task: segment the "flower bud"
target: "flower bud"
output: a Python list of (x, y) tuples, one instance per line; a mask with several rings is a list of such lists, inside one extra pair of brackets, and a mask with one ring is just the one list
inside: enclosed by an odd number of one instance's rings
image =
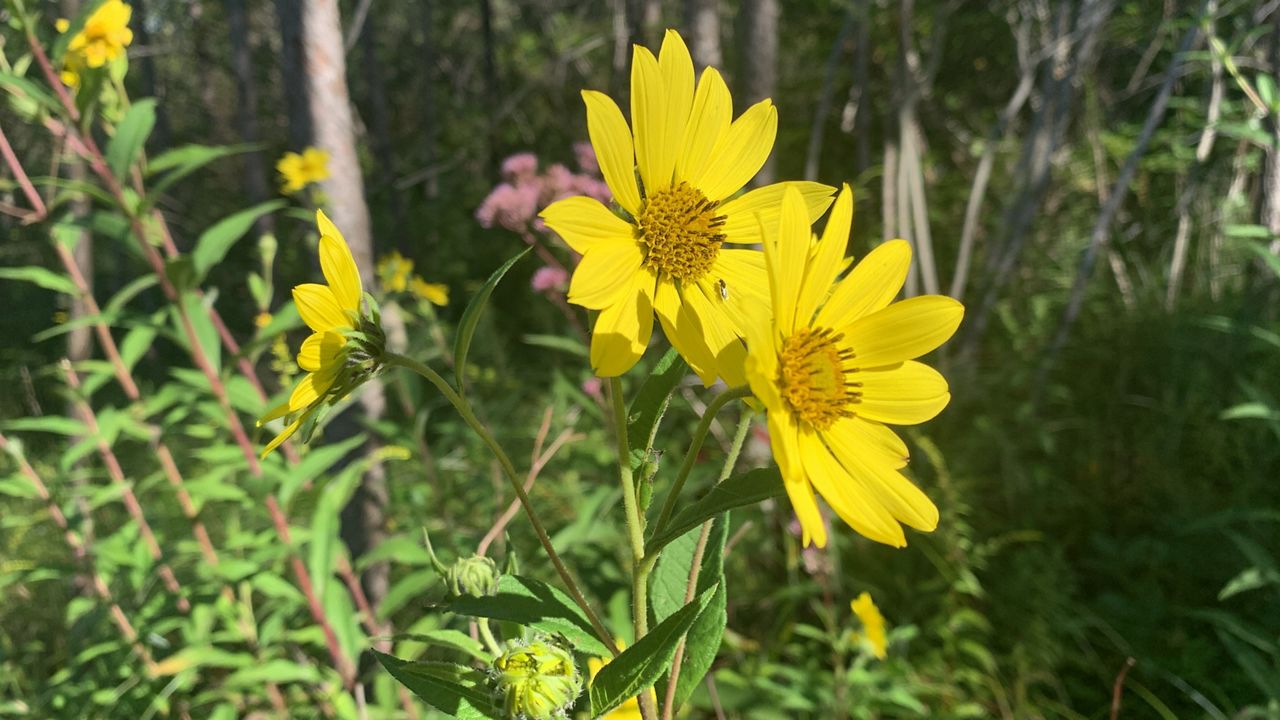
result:
[(477, 555), (457, 560), (447, 571), (446, 580), (454, 596), (468, 595), (478, 597), (496, 594), (499, 574), (493, 559)]
[(582, 679), (570, 652), (549, 640), (539, 639), (524, 645), (514, 646), (493, 661), (493, 668), (499, 691), (505, 696), (504, 704), (508, 718), (512, 720), (550, 720), (564, 717), (582, 690)]

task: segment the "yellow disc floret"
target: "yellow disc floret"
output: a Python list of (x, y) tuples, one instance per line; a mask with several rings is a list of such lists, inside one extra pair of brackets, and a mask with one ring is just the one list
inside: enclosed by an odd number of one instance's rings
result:
[(657, 192), (647, 199), (637, 223), (640, 239), (646, 250), (645, 263), (648, 267), (683, 282), (691, 282), (702, 278), (713, 266), (725, 237), (721, 230), (726, 218), (716, 214), (716, 204), (708, 200), (702, 192), (685, 181), (671, 187)]
[(859, 401), (861, 383), (850, 381), (847, 377), (857, 370), (845, 364), (854, 358), (852, 350), (839, 344), (843, 336), (825, 328), (803, 328), (785, 340), (779, 357), (778, 384), (782, 395), (796, 416), (819, 430), (828, 428), (840, 417), (852, 417), (855, 413), (851, 407)]

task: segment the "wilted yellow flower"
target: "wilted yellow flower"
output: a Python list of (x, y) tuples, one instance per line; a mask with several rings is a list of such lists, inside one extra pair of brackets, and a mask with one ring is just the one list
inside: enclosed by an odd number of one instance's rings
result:
[(328, 166), (329, 152), (313, 147), (308, 147), (302, 153), (286, 152), (275, 165), (283, 180), (282, 191), (286, 194), (292, 194), (313, 183), (322, 181), (330, 177)]
[(572, 706), (582, 689), (582, 679), (570, 653), (553, 642), (537, 640), (510, 649), (492, 662), (500, 692), (504, 694), (507, 717), (528, 720), (550, 720), (561, 716)]
[(882, 659), (886, 658), (887, 644), (885, 622), (881, 612), (867, 592), (862, 592), (855, 600), (851, 601), (851, 609), (863, 625), (864, 635), (874, 654), (877, 658)]
[(408, 288), (409, 280), (412, 275), (414, 265), (414, 261), (401, 255), (398, 250), (393, 251), (379, 259), (376, 268), (380, 283), (383, 289), (390, 292), (405, 292)]
[(732, 121), (732, 98), (718, 70), (705, 68), (695, 88), (693, 63), (680, 34), (668, 30), (658, 57), (642, 46), (635, 46), (631, 74), (631, 128), (612, 99), (600, 92), (584, 91), (589, 135), (605, 179), (620, 210), (618, 215), (595, 199), (573, 196), (550, 205), (540, 215), (583, 258), (572, 275), (568, 301), (599, 312), (593, 329), (590, 359), (597, 376), (621, 376), (639, 360), (649, 342), (655, 312), (668, 339), (707, 385), (721, 375), (732, 385), (742, 385), (742, 328), (751, 316), (767, 316), (768, 297), (763, 255), (745, 246), (761, 242), (760, 226), (774, 226), (785, 187), (797, 187), (806, 202), (808, 219), (815, 220), (829, 205), (832, 188), (811, 182), (774, 184), (731, 199), (759, 170), (772, 150), (778, 117), (771, 100), (762, 100)]
[[(85, 20), (83, 27), (70, 41), (67, 47), (67, 64), (76, 67), (100, 68), (122, 54), (133, 39), (133, 32), (128, 26), (133, 9), (121, 0), (107, 0)], [(57, 22), (58, 32), (66, 32), (71, 23)]]
[(420, 298), (434, 305), (442, 307), (447, 306), (449, 301), (449, 289), (447, 285), (439, 283), (429, 283), (419, 276), (414, 276), (410, 284), (410, 291)]
[(838, 197), (820, 241), (813, 247), (805, 201), (799, 192), (788, 188), (777, 224), (764, 243), (774, 316), (749, 327), (746, 371), (752, 392), (767, 409), (772, 450), (803, 531), (804, 543), (825, 546), (827, 537), (815, 498), (815, 490), (848, 525), (868, 538), (897, 547), (907, 544), (900, 522), (926, 532), (936, 528), (939, 511), (929, 499), (898, 470), (908, 462), (907, 446), (884, 423), (912, 425), (933, 418), (950, 400), (947, 381), (936, 371), (914, 359), (938, 347), (954, 333), (964, 313), (961, 303), (943, 296), (921, 296), (893, 303), (906, 278), (910, 262), (910, 244), (898, 239), (880, 245), (837, 282), (853, 214), (852, 193), (846, 185)]
[(296, 363), (307, 373), (296, 386), (288, 401), (271, 410), (258, 421), (258, 425), (289, 415), (298, 415), (262, 452), (263, 458), (295, 433), (301, 425), (328, 402), (340, 400), (380, 369), (384, 337), (375, 313), (362, 313), (363, 288), (358, 269), (344, 237), (322, 211), (317, 211), (317, 224), (321, 235), (319, 247), (321, 271), (329, 285), (309, 283), (293, 288), (293, 297), (300, 315), (314, 333), (303, 342)]

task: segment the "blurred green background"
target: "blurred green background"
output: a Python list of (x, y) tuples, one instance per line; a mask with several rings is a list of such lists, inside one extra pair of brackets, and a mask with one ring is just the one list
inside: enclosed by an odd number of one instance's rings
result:
[[(347, 72), (375, 256), (400, 251), (426, 281), (448, 285), (453, 302), (441, 308), (384, 287), (377, 296), (403, 313), (411, 355), (449, 364), (443, 343), (481, 281), (541, 231), (482, 226), (475, 214), (517, 152), (576, 169), (573, 144), (587, 139), (580, 88), (626, 93), (628, 43), (658, 44), (662, 27), (680, 28), (700, 60), (716, 56), (740, 107), (768, 93), (780, 109), (772, 177), (850, 184), (859, 197), (851, 255), (900, 235), (932, 250), (913, 287), (960, 296), (968, 311), (958, 336), (933, 358), (952, 384), (953, 402), (938, 420), (908, 431), (912, 475), (942, 509), (940, 529), (894, 551), (839, 528), (825, 553), (801, 549), (783, 500), (734, 512), (726, 571), (730, 592), (727, 640), (689, 716), (760, 718), (1280, 718), (1280, 94), (1280, 2), (759, 0), (342, 0)], [(0, 426), (12, 448), (0, 463), (0, 717), (272, 717), (266, 683), (278, 684), (294, 717), (346, 716), (354, 702), (337, 681), (262, 502), (269, 492), (281, 496), (302, 557), (327, 580), (322, 598), (352, 656), (381, 636), (360, 621), (330, 563), (349, 553), (385, 629), (423, 634), (445, 627), (431, 606), (444, 592), (420, 549), (425, 526), (445, 562), (470, 553), (511, 499), (484, 450), (440, 399), (408, 378), (388, 377), (383, 417), (332, 423), (294, 469), (274, 460), (260, 479), (249, 473), (157, 287), (129, 288), (149, 271), (121, 214), (71, 181), (85, 172), (8, 78), (0, 125), (51, 211), (32, 224), (11, 167), (0, 168), (0, 266), (62, 269), (53, 245), (60, 229), (93, 238), (88, 263), (99, 304), (128, 291), (104, 318), (132, 356), (142, 401), (132, 402), (112, 380), (99, 348), (68, 349), (83, 312), (53, 282), (0, 281)], [(146, 152), (153, 160), (183, 146), (244, 146), (165, 189), (157, 203), (182, 253), (225, 216), (279, 196), (274, 160), (311, 143), (296, 31), (306, 0), (134, 0), (126, 86), (130, 97), (159, 100)], [(542, 472), (532, 494), (578, 575), (626, 634), (623, 532), (603, 411), (590, 394), (590, 369), (556, 294), (530, 288), (540, 261), (526, 258), (495, 291), (467, 372), (486, 420), (523, 460), (548, 409), (550, 434), (575, 433)], [(308, 195), (269, 215), (278, 250), (268, 276), (254, 226), (203, 279), (204, 300), (217, 308), (272, 395), (291, 384), (291, 368), (272, 343), (301, 340), (285, 288), (317, 277)], [(191, 669), (149, 677), (120, 635), (17, 462), (21, 454), (44, 480), (148, 650), (159, 662), (190, 646)], [(114, 450), (193, 609), (184, 613), (164, 586), (98, 450), (99, 439)], [(156, 461), (146, 423), (163, 428), (223, 561), (210, 566)], [(891, 646), (884, 662), (859, 649), (848, 601), (868, 589), (889, 621)], [(679, 455), (708, 396), (692, 378), (677, 392), (666, 427), (669, 458)], [(42, 84), (10, 2), (0, 14), (5, 77)], [(343, 436), (385, 445), (385, 496), (355, 487), (363, 468)], [(245, 425), (265, 409), (225, 351), (217, 368)], [(392, 684), (364, 655), (370, 717), (406, 716)], [(73, 356), (101, 428), (94, 434), (76, 417), (58, 360)], [(503, 541), (549, 580), (527, 522), (517, 516)], [(27, 0), (47, 44), (74, 4)], [(438, 647), (399, 638), (397, 654), (432, 656)], [(714, 447), (693, 482), (709, 486), (721, 455)], [(247, 275), (273, 286), (265, 308)], [(320, 537), (342, 542), (317, 560)], [(266, 308), (277, 320), (264, 329), (253, 318)]]

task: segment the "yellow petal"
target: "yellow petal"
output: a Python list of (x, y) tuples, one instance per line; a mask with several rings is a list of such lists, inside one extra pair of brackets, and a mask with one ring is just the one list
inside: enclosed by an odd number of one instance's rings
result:
[[(681, 292), (686, 307), (703, 329), (703, 338), (714, 359), (714, 364), (709, 377), (702, 377), (704, 385), (711, 385), (718, 376), (725, 376), (725, 381), (733, 387), (745, 383), (742, 366), (745, 357), (737, 329), (729, 318), (716, 304), (720, 301), (717, 294), (714, 301), (708, 295), (708, 289), (700, 283), (686, 283)], [(718, 292), (710, 288), (711, 293)]]
[(604, 178), (616, 202), (633, 216), (639, 216), (640, 198), (635, 175), (635, 156), (631, 133), (616, 103), (606, 95), (597, 91), (583, 90), (582, 94), (587, 112), (588, 134)]
[(597, 244), (585, 254), (574, 271), (570, 283), (568, 301), (590, 309), (604, 309), (619, 301), (634, 283), (634, 277), (639, 270), (644, 257), (636, 241), (627, 240)]
[(850, 474), (861, 479), (883, 506), (898, 520), (916, 529), (927, 532), (935, 530), (939, 517), (938, 509), (928, 497), (879, 454), (874, 447), (861, 443), (847, 435), (824, 431), (823, 436), (837, 459)]
[(632, 241), (636, 230), (633, 226), (615, 215), (597, 200), (583, 196), (575, 196), (556, 201), (539, 213), (546, 225), (559, 234), (572, 249), (581, 254), (585, 254), (597, 244), (618, 241)]
[(712, 161), (701, 175), (691, 181), (711, 201), (719, 201), (738, 191), (758, 172), (772, 151), (777, 129), (777, 112), (771, 101), (766, 99), (754, 105), (741, 115), (721, 137), (712, 152)]
[(819, 183), (804, 181), (795, 181), (773, 184), (752, 190), (721, 205), (718, 212), (726, 218), (722, 229), (726, 243), (749, 244), (762, 244), (763, 240), (760, 231), (761, 223), (769, 233), (776, 225), (783, 195), (789, 186), (799, 190), (804, 198), (810, 223), (816, 221), (831, 206), (834, 188)]
[(292, 436), (299, 428), (306, 417), (305, 415), (296, 419), (284, 428), (285, 429), (269, 442), (260, 455), (260, 459), (264, 459), (272, 452)]
[(309, 336), (302, 344), (297, 357), (297, 364), (304, 370), (310, 372), (316, 372), (327, 366), (331, 365), (338, 358), (346, 343), (346, 338), (340, 334), (332, 332), (317, 333)]
[[(331, 236), (336, 238), (346, 244), (345, 238), (337, 227), (322, 210), (317, 210), (316, 219), (318, 229), (321, 236)], [(295, 153), (289, 153), (284, 157), (288, 158), (291, 156), (295, 160), (294, 165), (300, 169), (302, 162), (302, 157)]]
[(714, 355), (706, 342), (706, 333), (701, 319), (693, 312), (671, 280), (658, 281), (655, 297), (655, 305), (664, 333), (669, 341), (706, 385), (713, 383), (716, 376), (716, 364)]
[(335, 370), (327, 368), (323, 371), (306, 374), (295, 388), (290, 397), (289, 405), (293, 413), (310, 407), (318, 401), (332, 386), (337, 374)]
[(662, 71), (657, 60), (646, 47), (634, 45), (631, 78), (631, 110), (636, 158), (646, 195), (650, 196), (670, 186), (674, 170), (676, 155), (681, 146), (679, 137), (674, 137), (677, 126), (681, 134), (689, 116), (676, 118), (668, 98)]
[(863, 316), (887, 307), (901, 289), (907, 276), (911, 259), (911, 246), (905, 240), (897, 239), (882, 243), (855, 265), (852, 271), (839, 283), (826, 304), (819, 313), (816, 324), (826, 327), (842, 327)]
[(720, 73), (714, 68), (708, 67), (702, 71), (683, 139), (682, 149), (676, 160), (676, 178), (687, 180), (695, 176), (701, 177), (705, 172), (716, 144), (732, 124), (732, 98)]
[(613, 377), (621, 375), (634, 366), (646, 349), (652, 332), (653, 315), (652, 300), (656, 279), (651, 272), (644, 270), (633, 275), (626, 293), (615, 303), (600, 313), (594, 326), (591, 342), (591, 363), (597, 375), (603, 377)]
[(845, 340), (854, 349), (857, 366), (865, 368), (895, 364), (922, 356), (939, 346), (953, 335), (963, 317), (964, 307), (952, 298), (934, 295), (910, 298), (861, 318), (844, 328)]
[(835, 202), (814, 255), (808, 265), (796, 310), (797, 323), (807, 323), (813, 319), (817, 307), (827, 297), (840, 270), (847, 245), (853, 216), (853, 194), (846, 183)]
[(810, 239), (810, 232), (803, 200), (797, 189), (789, 188), (784, 195), (776, 235), (764, 243), (770, 281), (772, 305), (777, 329), (784, 337), (792, 334), (796, 326), (796, 304), (801, 290), (807, 262)]
[(326, 234), (321, 236), (319, 244), (319, 253), (322, 272), (341, 308), (352, 316), (358, 315), (363, 291), (358, 268), (347, 244), (339, 237)]
[(352, 327), (352, 320), (343, 309), (333, 292), (328, 286), (312, 283), (296, 286), (292, 292), (295, 304), (304, 322), (315, 332), (321, 332)]
[(256, 426), (260, 427), (273, 420), (286, 416), (291, 412), (289, 403), (286, 402), (276, 406), (256, 420)]
[(707, 296), (721, 307), (733, 322), (741, 337), (746, 337), (744, 328), (760, 319), (771, 319), (771, 301), (768, 276), (764, 254), (759, 250), (720, 250), (707, 279)]
[(804, 545), (826, 546), (827, 534), (813, 491), (802, 460), (799, 439), (800, 430), (788, 412), (769, 412), (768, 419), (771, 447), (784, 481), (784, 486), (801, 526)]
[(868, 489), (863, 479), (851, 474), (832, 456), (817, 433), (802, 431), (800, 435), (801, 451), (808, 475), (816, 490), (847, 525), (867, 538), (895, 547), (906, 546), (906, 539), (901, 526), (890, 513)]
[(871, 452), (895, 469), (903, 467), (909, 463), (909, 452), (907, 446), (893, 430), (882, 424), (857, 417), (840, 420), (833, 426), (824, 431), (824, 436), (833, 445), (845, 445), (852, 448), (859, 448), (859, 452)]
[(857, 414), (872, 421), (902, 425), (910, 425), (924, 422), (936, 416), (949, 402), (950, 396), (947, 382), (943, 376), (931, 367), (915, 361), (908, 361), (895, 368), (886, 370), (867, 370), (852, 376), (855, 381), (861, 383), (861, 401), (857, 407)]
[(662, 74), (666, 106), (664, 116), (664, 123), (667, 129), (666, 143), (670, 146), (672, 168), (674, 169), (677, 155), (682, 147), (684, 136), (690, 117), (694, 94), (694, 67), (688, 48), (679, 34), (669, 28), (665, 33), (659, 56), (659, 66)]

